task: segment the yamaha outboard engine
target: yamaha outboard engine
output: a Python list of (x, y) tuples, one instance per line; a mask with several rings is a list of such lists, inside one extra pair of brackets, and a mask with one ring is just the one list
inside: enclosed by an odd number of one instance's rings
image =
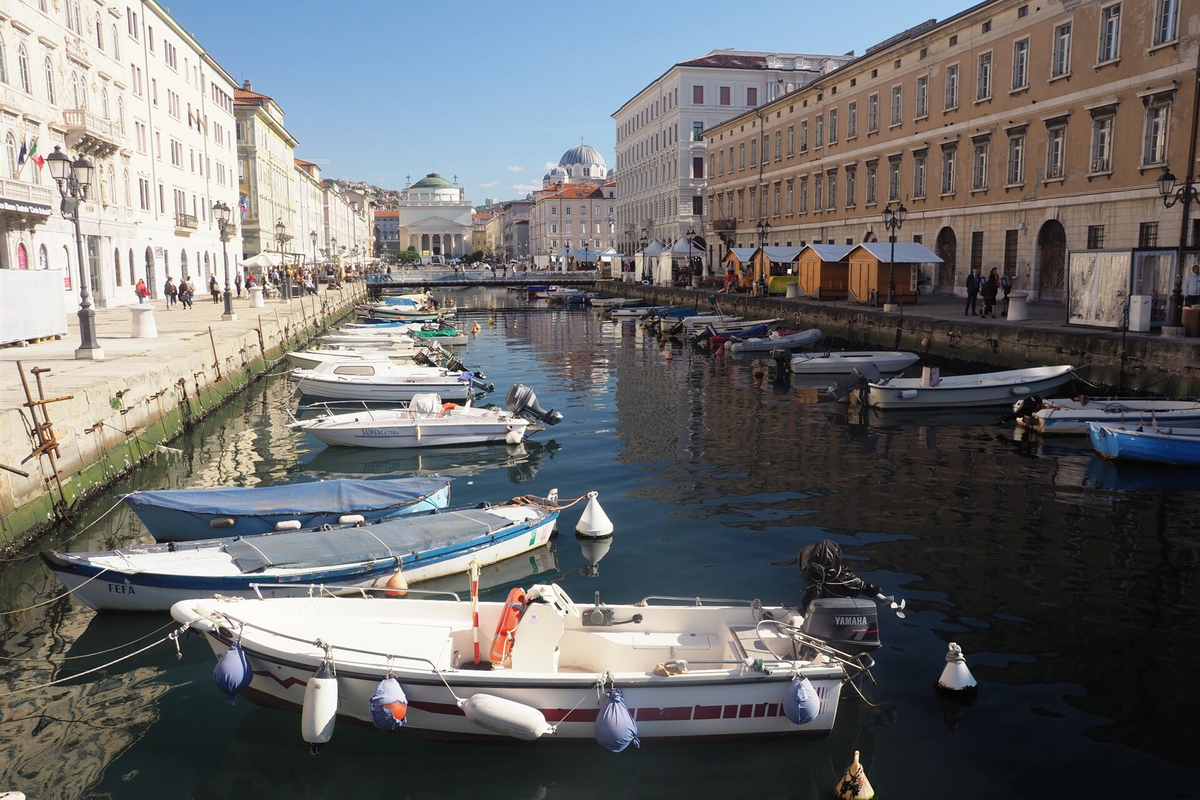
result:
[(801, 630), (808, 635), (821, 640), (838, 650), (852, 654), (880, 648), (877, 606), (872, 600), (848, 597), (829, 597), (812, 601), (804, 615)]
[(1010, 418), (1020, 419), (1026, 416), (1031, 416), (1042, 408), (1043, 400), (1037, 395), (1033, 395), (1014, 402)]
[(859, 367), (854, 368), (849, 377), (833, 384), (826, 392), (838, 401), (845, 400), (853, 391), (865, 389), (871, 383), (878, 383), (882, 381), (882, 375), (876, 365), (872, 363), (866, 363)]
[(555, 425), (562, 421), (563, 415), (552, 408), (548, 411), (541, 408), (532, 389), (522, 384), (514, 384), (506, 395), (505, 406), (512, 414), (543, 422), (547, 425)]

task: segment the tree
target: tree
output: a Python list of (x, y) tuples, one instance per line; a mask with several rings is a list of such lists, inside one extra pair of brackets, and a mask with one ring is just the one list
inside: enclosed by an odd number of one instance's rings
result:
[(408, 264), (417, 263), (419, 260), (419, 255), (415, 246), (409, 246), (408, 249), (399, 253), (397, 259), (400, 264)]

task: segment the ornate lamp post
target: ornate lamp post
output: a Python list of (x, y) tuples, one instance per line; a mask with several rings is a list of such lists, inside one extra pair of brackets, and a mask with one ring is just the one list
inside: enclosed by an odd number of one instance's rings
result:
[(896, 232), (902, 225), (907, 215), (907, 209), (901, 202), (894, 208), (890, 202), (883, 212), (884, 224), (888, 231), (891, 250), (890, 261), (890, 269), (887, 305), (895, 305), (895, 276), (894, 263)]
[(1167, 327), (1178, 328), (1182, 327), (1182, 317), (1183, 299), (1182, 286), (1184, 267), (1183, 259), (1187, 241), (1187, 228), (1191, 203), (1200, 201), (1196, 183), (1190, 177), (1180, 186), (1176, 187), (1177, 178), (1167, 168), (1158, 180), (1158, 187), (1165, 207), (1169, 209), (1179, 202), (1183, 203), (1183, 215), (1180, 234), (1175, 279), (1169, 302)]
[(281, 265), (283, 269), (283, 276), (282, 299), (290, 302), (292, 298), (291, 289), (291, 278), (289, 270), (283, 258), (283, 245), (286, 234), (286, 228), (282, 219), (278, 219), (275, 228), (276, 242), (281, 255)]
[[(757, 223), (756, 228), (760, 243), (760, 249), (765, 248), (768, 237), (770, 233), (771, 227), (770, 223), (763, 220), (761, 220)], [(769, 269), (769, 258), (764, 266), (764, 281), (766, 271)], [(766, 257), (764, 252), (764, 258)]]
[(92, 178), (93, 166), (83, 155), (73, 162), (62, 152), (60, 146), (55, 146), (54, 151), (46, 158), (50, 163), (50, 170), (62, 198), (60, 210), (64, 218), (72, 220), (74, 227), (79, 267), (80, 297), (80, 309), (78, 313), (81, 333), (81, 345), (75, 352), (75, 358), (82, 360), (100, 360), (104, 358), (104, 352), (97, 340), (95, 324), (95, 313), (90, 301), (89, 281), (84, 264), (84, 256), (79, 217), (79, 207), (86, 199)]
[(234, 227), (230, 224), (231, 209), (220, 200), (212, 208), (213, 215), (218, 225), (220, 237), (222, 243), (225, 285), (223, 297), (224, 301), (224, 311), (221, 319), (228, 321), (236, 320), (236, 315), (233, 311), (232, 304), (232, 294), (230, 288), (230, 272), (227, 248), (227, 243)]
[(316, 268), (317, 264), (317, 249), (318, 235), (315, 230), (310, 232), (310, 241), (312, 246), (313, 258), (313, 267)]
[(649, 244), (647, 237), (643, 236), (640, 240), (640, 248), (643, 257), (642, 272), (642, 282), (649, 282), (649, 272), (647, 266), (646, 250)]

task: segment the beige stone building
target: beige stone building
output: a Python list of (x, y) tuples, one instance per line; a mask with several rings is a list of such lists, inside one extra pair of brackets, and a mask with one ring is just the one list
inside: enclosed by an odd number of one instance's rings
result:
[[(847, 244), (888, 239), (882, 212), (890, 203), (908, 208), (897, 240), (922, 242), (944, 260), (922, 276), (922, 292), (960, 293), (971, 266), (1002, 269), (1036, 300), (1061, 301), (1066, 293), (1068, 252), (1112, 250), (1137, 255), (1179, 246), (1184, 207), (1165, 208), (1156, 183), (1168, 166), (1181, 180), (1195, 175), (1197, 65), (1200, 52), (1200, 0), (1120, 0), (1112, 2), (989, 0), (941, 22), (930, 20), (867, 50), (863, 56), (782, 97), (706, 130), (710, 216), (706, 221), (719, 259), (728, 248), (760, 245)], [(1200, 232), (1193, 203), (1186, 224), (1192, 246)]]

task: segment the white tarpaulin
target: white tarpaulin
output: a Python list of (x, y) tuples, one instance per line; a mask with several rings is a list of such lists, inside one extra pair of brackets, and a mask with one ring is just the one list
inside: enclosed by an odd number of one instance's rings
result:
[(255, 269), (269, 269), (273, 267), (281, 267), (283, 263), (283, 258), (281, 254), (264, 251), (252, 257), (239, 262), (240, 267)]
[(64, 308), (64, 270), (19, 270), (1, 269), (0, 274), (0, 344), (67, 334), (67, 320)]
[(1067, 282), (1068, 302), (1068, 321), (1072, 324), (1090, 325), (1117, 328), (1122, 325), (1124, 314), (1124, 308), (1129, 287), (1132, 257), (1130, 251), (1087, 251), (1069, 253)]
[(677, 258), (700, 257), (704, 255), (704, 251), (687, 238), (681, 236), (674, 244), (671, 249), (670, 253), (672, 257)]

